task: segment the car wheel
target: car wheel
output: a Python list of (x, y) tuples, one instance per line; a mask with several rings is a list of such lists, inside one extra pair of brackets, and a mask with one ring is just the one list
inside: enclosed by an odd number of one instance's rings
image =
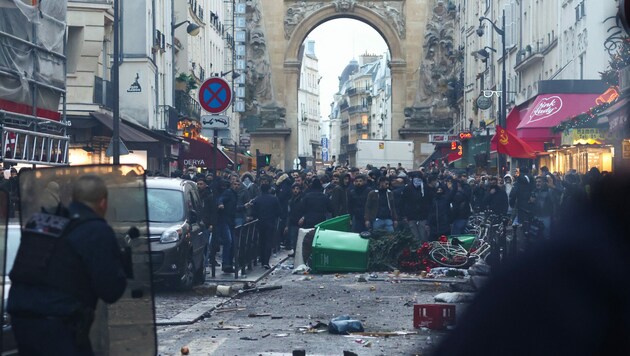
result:
[(190, 254), (185, 261), (185, 268), (179, 278), (178, 284), (178, 288), (185, 291), (192, 289), (194, 280), (194, 274), (195, 274), (193, 262)]

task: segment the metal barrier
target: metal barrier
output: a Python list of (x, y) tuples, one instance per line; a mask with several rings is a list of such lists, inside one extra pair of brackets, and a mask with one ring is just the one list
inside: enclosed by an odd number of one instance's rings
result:
[(237, 280), (240, 271), (241, 274), (245, 274), (245, 269), (250, 270), (251, 271), (256, 262), (258, 255), (258, 237), (257, 224), (258, 220), (254, 220), (245, 224), (235, 227), (233, 243), (234, 255), (234, 276)]

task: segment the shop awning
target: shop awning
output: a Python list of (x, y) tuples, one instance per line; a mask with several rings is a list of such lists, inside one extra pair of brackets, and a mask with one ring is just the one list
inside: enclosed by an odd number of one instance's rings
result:
[[(182, 152), (180, 152), (179, 159), (180, 164), (186, 167), (193, 166), (211, 169), (213, 168), (213, 158), (215, 149), (212, 143), (201, 140), (187, 138), (183, 138), (185, 142), (189, 143), (189, 147)], [(216, 149), (217, 165), (216, 169), (220, 170), (228, 167), (228, 165), (233, 165), (232, 161), (221, 149), (217, 150)]]
[(510, 132), (516, 134), (518, 125), (521, 123), (521, 119), (526, 116), (529, 106), (528, 104), (523, 104), (513, 108), (508, 114), (506, 120), (506, 129)]
[[(119, 135), (123, 142), (146, 143), (157, 143), (158, 140), (127, 124), (122, 120), (121, 121), (119, 127)], [(92, 112), (89, 114), (109, 129), (113, 131), (113, 117), (109, 114), (97, 112)]]
[(552, 133), (551, 128), (572, 117), (585, 112), (596, 105), (596, 100), (601, 94), (552, 94), (540, 94), (529, 107), (525, 115), (521, 115), (521, 119), (516, 129), (517, 136), (525, 140), (537, 151), (544, 151), (544, 142), (559, 141), (560, 135)]

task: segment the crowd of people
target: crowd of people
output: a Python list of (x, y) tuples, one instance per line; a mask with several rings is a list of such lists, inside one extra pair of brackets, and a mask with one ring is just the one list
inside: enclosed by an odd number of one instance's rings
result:
[[(276, 243), (288, 250), (294, 250), (299, 228), (310, 228), (327, 219), (346, 214), (350, 214), (353, 232), (380, 230), (387, 232), (407, 230), (420, 242), (436, 240), (441, 235), (464, 234), (470, 215), (480, 211), (509, 217), (516, 224), (534, 220), (542, 226), (542, 238), (550, 238), (554, 229), (573, 206), (588, 199), (589, 187), (606, 175), (593, 168), (584, 176), (572, 170), (564, 174), (552, 173), (545, 167), (534, 173), (526, 167), (517, 168), (514, 173), (497, 176), (482, 172), (469, 174), (465, 171), (456, 172), (443, 167), (409, 171), (399, 165), (396, 167), (364, 167), (333, 166), (317, 170), (289, 170), (271, 169), (241, 174), (226, 169), (215, 175), (210, 172), (203, 173), (191, 166), (180, 178), (197, 181), (204, 204), (203, 218), (213, 231), (212, 256), (223, 246), (222, 267), (224, 272), (232, 272), (232, 244), (235, 227), (257, 219), (260, 239), (259, 256), (262, 265), (269, 269), (269, 256)], [(210, 263), (220, 264), (210, 257)]]

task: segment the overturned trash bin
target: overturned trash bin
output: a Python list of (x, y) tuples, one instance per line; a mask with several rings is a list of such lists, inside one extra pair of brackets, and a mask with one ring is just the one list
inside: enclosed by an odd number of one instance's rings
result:
[(350, 232), (350, 215), (344, 215), (331, 219), (327, 220), (315, 226), (315, 234), (312, 245), (311, 262), (311, 267), (314, 272), (366, 272), (368, 265), (368, 251), (369, 239), (363, 238), (357, 233)]
[[(464, 234), (460, 235), (450, 235), (448, 239), (451, 244), (458, 244), (460, 245), (467, 250), (471, 250), (470, 249), (475, 241), (476, 235), (467, 234)], [(455, 243), (454, 240), (458, 240)]]

